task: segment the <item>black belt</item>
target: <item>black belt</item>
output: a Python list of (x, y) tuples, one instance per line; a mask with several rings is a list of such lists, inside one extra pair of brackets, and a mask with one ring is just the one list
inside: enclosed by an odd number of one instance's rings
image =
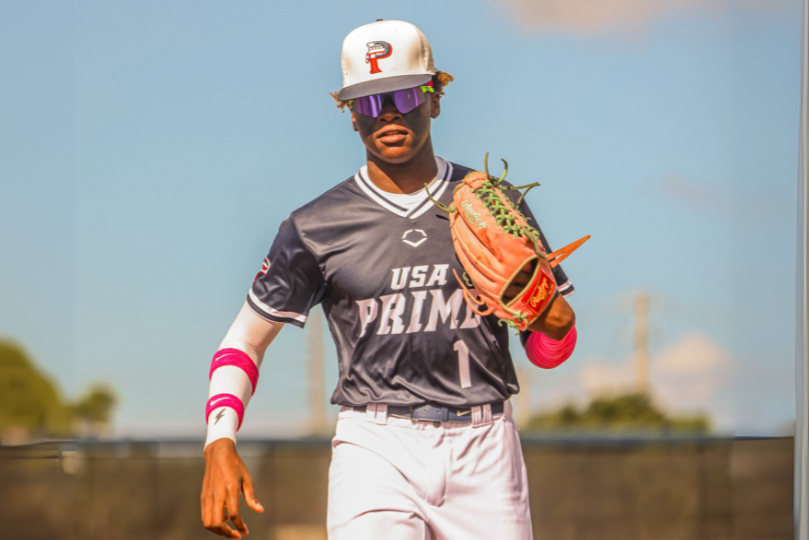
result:
[[(427, 404), (420, 406), (387, 406), (387, 412), (388, 416), (400, 417), (410, 419), (414, 421), (435, 422), (467, 422), (472, 421), (471, 408), (465, 409), (460, 409), (452, 407), (440, 407)], [(502, 414), (504, 410), (504, 402), (491, 403), (491, 415)], [(368, 406), (359, 406), (352, 409), (356, 412), (364, 413)]]

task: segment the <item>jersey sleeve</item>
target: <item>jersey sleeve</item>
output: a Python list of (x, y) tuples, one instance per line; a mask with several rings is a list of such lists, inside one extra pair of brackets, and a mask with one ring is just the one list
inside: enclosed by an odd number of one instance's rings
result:
[[(572, 295), (576, 291), (560, 264), (553, 268), (554, 277), (556, 281), (559, 294), (566, 298)], [(545, 251), (549, 254), (553, 251), (550, 246), (546, 238), (537, 221), (524, 199), (520, 205), (520, 210), (528, 219), (528, 223), (539, 231), (540, 235), (540, 239)], [(517, 192), (509, 191), (509, 196)]]
[(268, 255), (254, 281), (248, 295), (247, 301), (251, 308), (261, 317), (270, 321), (286, 323), (302, 328), (306, 321), (310, 309), (321, 301), (325, 287), (323, 275), (315, 258), (301, 238), (292, 217), (282, 222)]

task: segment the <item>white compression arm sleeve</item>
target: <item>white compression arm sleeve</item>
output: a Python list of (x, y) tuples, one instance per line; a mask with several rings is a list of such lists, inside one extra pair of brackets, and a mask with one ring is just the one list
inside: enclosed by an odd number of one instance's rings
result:
[[(236, 349), (245, 353), (259, 369), (266, 349), (285, 324), (265, 320), (257, 315), (245, 302), (218, 349)], [(209, 398), (219, 394), (230, 394), (240, 399), (246, 409), (253, 391), (251, 380), (242, 368), (228, 365), (217, 368), (211, 378), (209, 388)], [(215, 422), (209, 419), (205, 446), (220, 438), (229, 438), (236, 441), (236, 434), (239, 424), (238, 414), (231, 407), (221, 407), (211, 410), (210, 418), (216, 418)]]

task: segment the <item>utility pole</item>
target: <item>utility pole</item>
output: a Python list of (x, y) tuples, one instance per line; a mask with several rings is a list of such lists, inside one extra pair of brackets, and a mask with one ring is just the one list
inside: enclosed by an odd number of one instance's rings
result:
[(319, 310), (311, 310), (309, 319), (308, 354), (309, 389), (309, 400), (310, 434), (315, 435), (322, 435), (326, 430), (325, 401), (324, 397), (325, 387), (323, 341), (323, 329), (322, 316)]
[(636, 372), (637, 377), (636, 384), (636, 389), (638, 393), (648, 395), (650, 387), (649, 382), (648, 334), (648, 320), (649, 296), (647, 292), (640, 290), (634, 299), (634, 304), (635, 326), (634, 341)]
[(518, 428), (524, 428), (529, 424), (531, 417), (531, 405), (530, 401), (531, 393), (531, 381), (532, 369), (526, 366), (521, 366), (517, 368), (517, 373), (520, 387), (520, 391), (516, 396), (516, 406), (515, 422)]

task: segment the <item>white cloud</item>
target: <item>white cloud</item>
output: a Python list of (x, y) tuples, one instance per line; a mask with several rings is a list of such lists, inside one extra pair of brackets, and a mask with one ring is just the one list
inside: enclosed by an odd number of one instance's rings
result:
[[(730, 432), (735, 428), (731, 388), (733, 372), (728, 353), (721, 344), (699, 332), (693, 332), (683, 336), (663, 351), (652, 356), (649, 367), (652, 396), (667, 412), (675, 414), (692, 414), (702, 412), (709, 414), (715, 428), (722, 432)], [(532, 374), (538, 399), (532, 404), (536, 408), (546, 410), (571, 402), (583, 405), (596, 396), (635, 391), (637, 387), (637, 368), (632, 358), (618, 362), (592, 357), (579, 360), (574, 357), (569, 365), (564, 365), (550, 372)]]
[(702, 8), (710, 4), (716, 4), (719, 0), (496, 0), (495, 3), (504, 7), (513, 14), (520, 25), (528, 29), (537, 30), (559, 30), (582, 34), (593, 33), (615, 29), (626, 29), (635, 30), (644, 27), (658, 18), (673, 12)]
[(685, 336), (651, 360), (650, 371), (651, 384), (656, 398), (669, 410), (680, 412), (710, 411), (714, 417), (721, 412), (724, 417), (731, 409), (729, 390), (732, 375), (731, 364), (727, 352), (721, 345), (704, 335), (695, 332)]
[(578, 377), (580, 383), (590, 396), (596, 396), (635, 390), (637, 377), (632, 362), (623, 362), (619, 364), (599, 362), (596, 358), (587, 363), (579, 370)]
[[(624, 30), (635, 31), (643, 29), (658, 19), (675, 14), (699, 10), (727, 9), (731, 4), (730, 0), (491, 0), (495, 5), (504, 8), (513, 15), (518, 24), (528, 30), (560, 31), (581, 34), (590, 34), (613, 30)], [(772, 10), (782, 8), (788, 3), (782, 0), (741, 0), (741, 4), (747, 7)]]

